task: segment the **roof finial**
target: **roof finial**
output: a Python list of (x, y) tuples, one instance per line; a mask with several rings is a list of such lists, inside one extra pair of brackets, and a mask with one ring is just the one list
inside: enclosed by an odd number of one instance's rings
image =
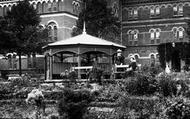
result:
[(86, 34), (86, 29), (85, 22), (84, 20), (83, 30), (83, 34)]

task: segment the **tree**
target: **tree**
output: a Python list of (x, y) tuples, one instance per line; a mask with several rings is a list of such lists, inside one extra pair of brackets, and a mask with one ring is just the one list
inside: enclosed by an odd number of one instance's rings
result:
[[(39, 34), (44, 34), (45, 33), (43, 32), (47, 30), (41, 31), (42, 30), (38, 27), (40, 22), (40, 17), (37, 13), (37, 9), (36, 11), (33, 6), (29, 3), (29, 0), (25, 0), (23, 1), (19, 1), (17, 5), (12, 7), (10, 11), (7, 12), (7, 16), (1, 19), (0, 24), (0, 34), (1, 38), (3, 35), (3, 38), (0, 43), (0, 46), (5, 46), (3, 50), (4, 51), (12, 51), (17, 52), (17, 53), (19, 57), (19, 72), (20, 76), (22, 74), (21, 69), (21, 55), (25, 54), (29, 54), (37, 52), (38, 52), (42, 49), (38, 47), (40, 47), (46, 42), (48, 41), (44, 40), (44, 36)], [(45, 35), (46, 38), (48, 36), (46, 35)]]
[(119, 38), (120, 34), (120, 22), (118, 18), (113, 13), (111, 8), (108, 8), (108, 6), (106, 0), (88, 0), (84, 1), (84, 8), (79, 15), (79, 19), (77, 20), (77, 24), (75, 28), (73, 29), (72, 36), (75, 36), (82, 33), (83, 25), (83, 24), (85, 20), (87, 33), (94, 36), (103, 38), (107, 40), (115, 41), (115, 39)]

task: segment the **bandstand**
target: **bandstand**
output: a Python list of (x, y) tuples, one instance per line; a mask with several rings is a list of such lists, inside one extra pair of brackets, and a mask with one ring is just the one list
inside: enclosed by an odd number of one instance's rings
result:
[(45, 79), (48, 80), (55, 79), (59, 79), (60, 73), (69, 70), (73, 68), (77, 69), (78, 75), (78, 79), (81, 79), (81, 73), (82, 73), (80, 69), (88, 69), (92, 68), (92, 59), (95, 58), (97, 59), (97, 65), (106, 72), (110, 72), (111, 71), (112, 63), (113, 65), (112, 57), (116, 52), (119, 49), (124, 50), (125, 46), (120, 45), (103, 39), (92, 36), (86, 33), (86, 31), (84, 27), (83, 32), (83, 33), (79, 35), (65, 40), (61, 40), (53, 43), (48, 44), (47, 46), (43, 47), (45, 58)]

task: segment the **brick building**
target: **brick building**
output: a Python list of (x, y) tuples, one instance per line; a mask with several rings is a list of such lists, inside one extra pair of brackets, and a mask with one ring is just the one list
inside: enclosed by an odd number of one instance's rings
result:
[(172, 42), (170, 43), (182, 42), (186, 42), (188, 41), (188, 37), (185, 31), (187, 27), (187, 23), (186, 22), (190, 19), (189, 15), (190, 7), (190, 0), (122, 0), (122, 7), (121, 5), (122, 11), (122, 41), (123, 45), (127, 46), (127, 48), (125, 52), (125, 57), (135, 56), (138, 61), (139, 62), (143, 64), (149, 64), (160, 61), (158, 59), (159, 55), (158, 54), (157, 48), (159, 44), (163, 43)]
[[(48, 26), (50, 30), (49, 37), (52, 38), (53, 41), (56, 41), (61, 39), (65, 39), (71, 37), (71, 31), (74, 26), (75, 26), (75, 22), (78, 18), (77, 16), (81, 8), (81, 0), (32, 0), (30, 2), (38, 12), (40, 14), (41, 20), (41, 26), (45, 27), (46, 24)], [(6, 14), (7, 10), (10, 10), (13, 5), (16, 5), (18, 0), (1, 0), (0, 3), (0, 16), (4, 16)]]
[[(38, 12), (41, 18), (41, 21), (40, 26), (45, 29), (46, 25), (49, 29), (48, 38), (49, 36), (50, 41), (52, 41), (54, 42), (58, 40), (66, 39), (70, 37), (71, 37), (71, 32), (74, 27), (75, 27), (76, 21), (78, 19), (78, 15), (82, 7), (82, 3), (81, 0), (31, 0), (30, 2)], [(5, 16), (8, 10), (11, 10), (11, 7), (15, 5), (16, 5), (19, 0), (0, 0), (0, 16)], [(10, 66), (10, 63), (4, 59), (0, 59), (3, 60), (0, 62), (7, 62), (3, 69), (18, 69), (18, 66), (14, 67), (16, 68), (11, 68), (14, 66)], [(28, 66), (23, 64), (22, 68), (26, 69), (27, 67)], [(25, 60), (27, 59), (23, 59), (21, 60)], [(16, 62), (17, 64), (19, 63), (17, 62)], [(40, 67), (43, 68), (43, 67), (44, 66)]]
[[(78, 15), (81, 10), (83, 6), (82, 0), (31, 0), (30, 2), (38, 12), (41, 18), (41, 22), (40, 25), (43, 29), (46, 26), (48, 26), (49, 30), (49, 38), (54, 42), (60, 40), (66, 39), (71, 37), (71, 33), (76, 24), (76, 20), (78, 19)], [(2, 16), (6, 15), (6, 14), (9, 9), (10, 11), (12, 6), (16, 5), (19, 0), (0, 0), (0, 16)], [(116, 16), (121, 16), (119, 10), (119, 0), (108, 0), (108, 6), (113, 8), (113, 12), (114, 12)], [(7, 68), (5, 66), (4, 69), (8, 69), (10, 64), (6, 64)], [(27, 66), (22, 67), (25, 68), (27, 68)]]

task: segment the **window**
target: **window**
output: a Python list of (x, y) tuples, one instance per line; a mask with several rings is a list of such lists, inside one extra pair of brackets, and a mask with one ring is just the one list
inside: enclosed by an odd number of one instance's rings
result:
[(138, 45), (138, 35), (139, 31), (138, 30), (134, 30), (134, 31), (129, 30), (128, 33), (128, 41), (129, 45)]
[(178, 7), (178, 13), (179, 15), (183, 15), (183, 5), (181, 3)]
[(174, 16), (179, 16), (183, 15), (183, 4), (178, 4), (180, 5), (174, 5), (173, 8), (173, 12)]
[(155, 11), (156, 15), (160, 15), (160, 9), (158, 5), (155, 9)]
[(138, 10), (136, 9), (134, 9), (133, 14), (134, 12), (134, 17), (137, 18), (138, 16)]
[(129, 9), (128, 12), (128, 18), (137, 18), (138, 16), (138, 9), (136, 8), (132, 9)]
[(52, 11), (52, 3), (50, 2), (48, 2), (48, 11)]
[(174, 38), (177, 38), (177, 28), (175, 26), (172, 30), (173, 32)]
[(150, 36), (151, 44), (154, 44), (155, 42), (155, 31), (156, 30), (152, 29), (148, 32), (150, 32)]
[(177, 5), (174, 5), (173, 8), (174, 15), (177, 15), (178, 14), (178, 10)]
[(52, 4), (52, 9), (53, 11), (57, 11), (57, 2), (55, 0)]
[(54, 26), (54, 40), (57, 41), (57, 26)]
[(43, 12), (43, 8), (41, 3), (39, 1), (37, 4), (37, 9), (38, 13), (42, 13)]
[(151, 17), (154, 16), (155, 13), (154, 8), (155, 7), (151, 7), (150, 10), (150, 15)]
[(133, 35), (132, 31), (128, 31), (128, 41), (129, 45), (132, 45), (133, 39)]
[(151, 29), (150, 32), (150, 38), (153, 39), (155, 38), (154, 29)]
[(150, 15), (151, 17), (155, 17), (160, 15), (160, 7), (158, 6), (154, 7), (153, 5), (150, 9)]
[(176, 39), (182, 40), (184, 36), (184, 28), (182, 27), (176, 28), (178, 27), (174, 27), (172, 30), (175, 40)]
[(57, 31), (57, 26), (54, 22), (50, 22), (48, 25), (48, 31), (49, 29), (48, 34), (48, 36), (50, 41), (57, 41), (57, 35), (58, 29)]
[(156, 29), (155, 35), (156, 33), (155, 37), (156, 35), (156, 42), (159, 43), (160, 43), (160, 32), (161, 30), (160, 29)]
[(178, 32), (180, 41), (181, 40), (183, 39), (184, 32), (183, 34), (184, 30), (182, 27), (179, 27)]
[(155, 64), (155, 55), (153, 54), (150, 55), (150, 60), (151, 66), (154, 66)]
[(134, 41), (134, 45), (138, 45), (138, 32), (139, 31), (135, 30), (133, 35)]
[(42, 4), (42, 13), (45, 13), (46, 11), (46, 3), (44, 1)]
[(130, 9), (128, 12), (128, 17), (131, 18), (133, 17), (133, 10)]

